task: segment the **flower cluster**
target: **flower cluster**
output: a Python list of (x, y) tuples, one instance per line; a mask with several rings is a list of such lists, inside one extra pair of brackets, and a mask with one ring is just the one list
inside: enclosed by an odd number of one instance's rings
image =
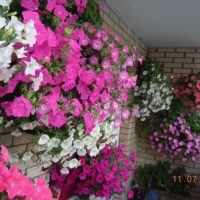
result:
[(109, 145), (116, 143), (118, 138), (116, 132), (116, 128), (114, 127), (114, 123), (105, 122), (100, 125), (98, 123), (89, 135), (84, 134), (83, 124), (80, 124), (73, 128), (68, 129), (69, 133), (68, 132), (69, 137), (63, 137), (67, 130), (63, 130), (62, 137), (52, 137), (50, 138), (48, 134), (44, 134), (39, 138), (38, 143), (36, 148), (37, 150), (37, 154), (31, 151), (26, 152), (22, 157), (22, 161), (26, 162), (32, 160), (41, 161), (39, 162), (44, 163), (44, 167), (49, 167), (52, 162), (58, 164), (62, 167), (61, 170), (61, 174), (69, 174), (70, 169), (79, 167), (81, 163), (79, 159), (75, 156), (81, 157), (79, 156), (85, 156), (87, 154), (92, 158), (97, 156), (102, 149)]
[(150, 145), (152, 149), (156, 149), (158, 153), (159, 152), (162, 152), (164, 158), (168, 154), (171, 159), (176, 158), (174, 157), (179, 157), (184, 161), (186, 161), (191, 160), (195, 162), (199, 162), (200, 160), (200, 136), (195, 134), (191, 132), (190, 128), (187, 124), (186, 120), (178, 116), (177, 120), (172, 123), (168, 123), (167, 119), (164, 119), (162, 124), (161, 122), (160, 127), (160, 131), (156, 131), (151, 134), (150, 139)]
[[(6, 83), (10, 82), (9, 81), (18, 70), (18, 68), (17, 64), (11, 65), (11, 63), (16, 61), (17, 60), (19, 61), (27, 56), (25, 54), (29, 51), (28, 49), (33, 46), (36, 42), (36, 37), (37, 33), (34, 24), (33, 20), (29, 20), (24, 23), (23, 23), (15, 16), (9, 13), (8, 14), (10, 1), (1, 1), (0, 4), (0, 13), (1, 11), (0, 20), (0, 26), (1, 30), (0, 35), (0, 82)], [(2, 97), (4, 93), (0, 87), (1, 92), (0, 97)]]
[(196, 73), (198, 74), (190, 74), (186, 76), (182, 77), (181, 76), (180, 74), (176, 74), (173, 80), (172, 81), (175, 85), (175, 87), (173, 91), (173, 93), (176, 99), (186, 97), (187, 106), (188, 105), (194, 107), (198, 109), (200, 108), (200, 73)]
[[(14, 48), (10, 54), (9, 59), (5, 59), (8, 54), (6, 50), (2, 51), (3, 62), (8, 62), (3, 65), (10, 69), (16, 66), (17, 68), (5, 83), (5, 78), (1, 80), (0, 92), (2, 115), (4, 116), (3, 123), (6, 127), (13, 123), (16, 128), (11, 134), (19, 137), (24, 131), (33, 133), (36, 132), (42, 133), (47, 132), (39, 140), (39, 149), (44, 149), (43, 158), (49, 161), (64, 159), (68, 156), (72, 156), (75, 153), (84, 154), (86, 149), (91, 151), (90, 155), (96, 155), (102, 147), (113, 142), (114, 131), (109, 132), (104, 131), (99, 134), (99, 124), (106, 123), (111, 117), (115, 127), (119, 128), (124, 120), (128, 119), (130, 115), (130, 111), (122, 106), (127, 103), (128, 90), (136, 86), (137, 76), (133, 76), (128, 73), (128, 69), (133, 68), (137, 61), (137, 56), (135, 51), (131, 52), (128, 46), (120, 44), (120, 36), (112, 38), (106, 29), (98, 29), (93, 25), (87, 22), (83, 23), (80, 19), (87, 11), (87, 6), (93, 5), (95, 1), (79, 0), (69, 1), (33, 0), (22, 0), (18, 6), (22, 12), (16, 14), (24, 20), (21, 23), (15, 16), (11, 20), (10, 25), (4, 25), (6, 31), (10, 26), (17, 35), (9, 45)], [(77, 126), (82, 123), (81, 134), (75, 134), (73, 127)], [(34, 156), (29, 152), (23, 156), (23, 160), (28, 160)], [(18, 46), (20, 50), (20, 56), (15, 57), (13, 54)], [(58, 152), (53, 150), (60, 148), (59, 144), (65, 144)], [(90, 140), (92, 145), (86, 145)], [(66, 146), (71, 147), (66, 150)], [(61, 158), (58, 156), (62, 153)]]
[(0, 148), (0, 198), (7, 199), (7, 198), (12, 199), (22, 198), (25, 199), (30, 200), (28, 199), (37, 200), (39, 199), (44, 200), (51, 200), (52, 198), (51, 192), (49, 188), (47, 186), (45, 181), (41, 178), (37, 179), (35, 183), (35, 184), (27, 177), (20, 172), (15, 165), (13, 165), (9, 168), (5, 165), (9, 160), (9, 155), (8, 151), (5, 147), (1, 145)]
[(81, 167), (78, 169), (74, 169), (73, 172), (67, 175), (60, 174), (60, 167), (55, 165), (52, 169), (51, 178), (55, 185), (55, 187), (59, 188), (65, 185), (66, 188), (75, 183), (73, 188), (71, 192), (72, 194), (76, 194), (81, 196), (94, 195), (98, 197), (103, 197), (110, 198), (114, 193), (121, 194), (126, 190), (126, 182), (132, 177), (129, 175), (135, 171), (133, 167), (136, 157), (134, 152), (130, 152), (130, 157), (125, 156), (125, 146), (116, 148), (112, 148), (107, 145), (97, 157), (91, 160), (86, 157), (81, 157)]
[(141, 121), (145, 121), (150, 115), (153, 111), (153, 113), (157, 113), (160, 111), (169, 109), (173, 98), (171, 90), (166, 84), (166, 77), (159, 62), (153, 60), (147, 59), (144, 63), (144, 64), (140, 66), (140, 71), (139, 82), (138, 86), (135, 87), (134, 91), (134, 95), (136, 103), (136, 108), (138, 109), (138, 113), (136, 117), (140, 118)]

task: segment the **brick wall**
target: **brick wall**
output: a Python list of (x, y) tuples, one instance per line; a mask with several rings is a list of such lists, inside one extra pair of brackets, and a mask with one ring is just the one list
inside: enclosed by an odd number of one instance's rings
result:
[[(200, 71), (200, 53), (199, 49), (191, 48), (150, 48), (148, 51), (148, 56), (154, 58), (158, 59), (160, 62), (164, 64), (164, 68), (166, 73), (169, 77), (177, 73), (180, 73), (184, 75), (192, 72), (195, 73)], [(138, 138), (138, 147), (137, 145), (138, 154), (137, 165), (142, 164), (156, 164), (160, 160), (167, 160), (162, 158), (161, 154), (157, 153), (149, 148), (149, 142), (147, 138), (140, 136)], [(183, 162), (178, 159), (174, 159), (172, 167), (181, 166), (185, 167), (189, 175), (195, 175), (200, 176), (200, 164), (195, 163), (191, 162)], [(171, 196), (161, 191), (161, 200), (182, 200), (186, 199), (193, 200), (200, 200), (200, 184), (198, 188), (192, 191), (192, 198), (185, 198), (178, 196), (174, 194)]]

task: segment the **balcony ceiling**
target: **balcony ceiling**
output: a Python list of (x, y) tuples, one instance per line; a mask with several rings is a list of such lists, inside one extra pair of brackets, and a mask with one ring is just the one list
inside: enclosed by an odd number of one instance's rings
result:
[(143, 41), (148, 47), (200, 47), (200, 0), (107, 0), (107, 3), (117, 15), (123, 19), (126, 23)]

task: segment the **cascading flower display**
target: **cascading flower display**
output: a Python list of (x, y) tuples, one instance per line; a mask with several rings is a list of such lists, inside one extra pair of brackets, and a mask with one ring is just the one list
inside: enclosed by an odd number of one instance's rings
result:
[[(22, 0), (20, 3), (15, 1), (9, 1), (10, 5), (0, 5), (2, 9), (13, 10), (17, 9), (18, 13), (10, 18), (4, 11), (5, 17), (1, 17), (1, 24), (3, 33), (0, 33), (1, 41), (0, 51), (2, 51), (0, 69), (5, 70), (9, 70), (10, 75), (3, 75), (0, 80), (0, 92), (1, 124), (7, 127), (12, 125), (14, 128), (11, 135), (20, 136), (24, 132), (34, 134), (39, 132), (39, 139), (36, 147), (39, 155), (34, 152), (27, 152), (22, 156), (22, 160), (27, 161), (31, 159), (35, 159), (47, 162), (46, 166), (53, 162), (58, 162), (66, 166), (67, 162), (71, 168), (80, 166), (80, 162), (72, 157), (78, 154), (82, 156), (87, 153), (92, 157), (96, 156), (105, 146), (116, 142), (118, 131), (114, 131), (114, 127), (118, 128), (122, 125), (122, 120), (127, 120), (130, 115), (130, 110), (123, 108), (123, 104), (127, 104), (128, 94), (128, 90), (136, 87), (137, 77), (129, 74), (128, 69), (133, 68), (136, 64), (138, 59), (135, 51), (131, 52), (128, 46), (121, 44), (119, 36), (111, 37), (106, 29), (100, 29), (95, 26), (100, 25), (98, 5), (95, 0), (62, 0), (51, 1), (49, 0)], [(94, 12), (94, 18), (90, 18), (91, 13), (88, 12)], [(11, 36), (7, 37), (9, 31), (13, 33)], [(73, 164), (69, 164), (71, 160)], [(67, 173), (66, 170), (62, 172)]]
[(195, 73), (197, 74), (190, 74), (186, 76), (181, 76), (180, 74), (176, 74), (172, 81), (174, 83), (175, 87), (173, 91), (173, 93), (176, 99), (185, 98), (186, 105), (195, 108), (195, 110), (200, 108), (200, 73)]
[[(68, 199), (71, 195), (88, 196), (93, 195), (97, 197), (106, 197), (108, 200), (114, 194), (121, 194), (128, 189), (125, 183), (131, 179), (131, 174), (135, 172), (135, 170), (133, 166), (136, 160), (136, 156), (134, 152), (131, 152), (129, 156), (125, 156), (125, 146), (114, 148), (110, 146), (106, 146), (96, 158), (90, 160), (87, 155), (83, 157), (80, 157), (81, 162), (81, 166), (77, 169), (73, 169), (69, 175), (64, 175), (60, 173), (60, 165), (55, 165), (52, 167), (51, 178), (52, 183), (54, 184), (56, 188), (65, 188), (68, 193)], [(69, 189), (71, 185), (74, 185), (73, 189)], [(67, 197), (63, 195), (63, 199), (66, 199)]]
[(172, 92), (169, 86), (167, 86), (166, 81), (166, 77), (164, 74), (163, 68), (161, 64), (157, 61), (149, 59), (148, 59), (142, 64), (144, 65), (139, 66), (139, 75), (138, 86), (136, 86), (134, 90), (135, 108), (135, 116), (141, 120), (141, 121), (145, 121), (149, 117), (151, 113), (157, 113), (160, 111), (165, 110), (169, 110), (173, 97)]
[(162, 121), (164, 122), (160, 124), (160, 130), (158, 131), (153, 132), (150, 136), (150, 145), (152, 149), (154, 149), (163, 154), (163, 157), (169, 156), (172, 159), (176, 157), (180, 158), (184, 161), (189, 161), (200, 162), (200, 136), (195, 134), (191, 132), (190, 127), (187, 123), (186, 119), (182, 118), (183, 117), (178, 117), (177, 120), (172, 123), (169, 123), (166, 118)]
[(9, 159), (9, 154), (7, 149), (2, 145), (0, 147), (0, 199), (22, 199), (31, 200), (29, 199), (36, 200), (40, 199), (43, 200), (49, 200), (53, 199), (52, 196), (50, 189), (47, 187), (45, 179), (39, 178), (33, 183), (28, 177), (24, 175), (19, 171), (15, 165), (10, 166), (12, 167), (7, 168), (6, 163), (8, 163)]

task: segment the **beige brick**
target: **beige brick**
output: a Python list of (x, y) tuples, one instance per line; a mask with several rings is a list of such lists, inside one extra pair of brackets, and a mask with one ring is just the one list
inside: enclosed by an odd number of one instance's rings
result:
[(183, 64), (183, 67), (186, 68), (200, 68), (200, 64)]
[(173, 69), (173, 73), (184, 73), (188, 74), (192, 72), (191, 69)]
[(182, 64), (180, 63), (164, 63), (164, 67), (175, 68), (182, 68)]
[(173, 48), (158, 48), (157, 51), (160, 52), (175, 52), (175, 49)]
[(194, 59), (194, 63), (200, 63), (200, 59)]
[(168, 73), (171, 73), (172, 71), (172, 69), (170, 68), (164, 68), (164, 71)]
[(12, 140), (13, 136), (12, 138), (11, 134), (4, 134), (0, 136), (0, 144), (4, 144), (3, 145), (8, 147), (12, 145)]
[(195, 52), (195, 48), (178, 48), (177, 47), (176, 52), (185, 52), (194, 53)]
[(186, 167), (194, 167), (194, 162), (183, 162), (180, 160), (175, 160), (175, 164)]
[(156, 48), (148, 48), (148, 53), (152, 52), (156, 52)]
[(174, 62), (177, 63), (192, 63), (193, 59), (191, 58), (174, 58)]
[(125, 23), (124, 23), (121, 19), (119, 24), (122, 29), (127, 32), (128, 28)]
[(149, 53), (149, 57), (157, 58), (158, 57), (164, 57), (164, 53), (158, 53), (154, 52), (156, 53), (152, 52), (154, 53)]
[(196, 175), (200, 175), (200, 169), (190, 168), (186, 168), (187, 173), (192, 175), (192, 174)]
[(138, 162), (136, 163), (145, 163), (145, 158), (137, 157), (136, 161)]
[(139, 152), (138, 155), (138, 157), (149, 159), (155, 159), (155, 155), (145, 153)]
[(200, 69), (193, 69), (193, 73), (197, 73), (200, 72)]
[(200, 58), (200, 53), (186, 53), (186, 57), (196, 58)]
[(173, 59), (171, 58), (157, 58), (157, 60), (163, 63), (168, 63), (173, 61)]
[(27, 145), (25, 144), (23, 145), (21, 145), (9, 147), (9, 152), (14, 153), (18, 152), (22, 152), (26, 150), (27, 149)]
[(146, 160), (145, 164), (149, 164), (156, 165), (157, 163), (157, 161), (153, 159), (154, 160), (150, 159), (146, 159)]
[(120, 19), (115, 13), (110, 10), (110, 16), (115, 23), (119, 23)]
[(195, 163), (195, 167), (196, 169), (200, 169), (200, 163)]
[(119, 24), (114, 23), (114, 29), (116, 32), (117, 35), (118, 33), (121, 37), (123, 34), (123, 30), (119, 25)]
[(27, 169), (27, 175), (31, 178), (33, 178), (46, 173), (47, 172), (42, 171), (42, 165), (37, 165), (39, 166), (30, 167), (32, 168)]
[(166, 57), (170, 57), (177, 58), (184, 57), (184, 53), (166, 53)]
[(113, 27), (114, 24), (112, 19), (106, 14), (105, 13), (103, 17), (104, 19), (104, 20), (106, 23), (107, 24), (112, 27)]
[(104, 14), (105, 12), (108, 16), (110, 12), (110, 9), (106, 4), (104, 8)]
[(19, 137), (14, 137), (13, 145), (18, 145), (23, 144), (32, 143), (33, 136), (29, 134), (24, 134)]

